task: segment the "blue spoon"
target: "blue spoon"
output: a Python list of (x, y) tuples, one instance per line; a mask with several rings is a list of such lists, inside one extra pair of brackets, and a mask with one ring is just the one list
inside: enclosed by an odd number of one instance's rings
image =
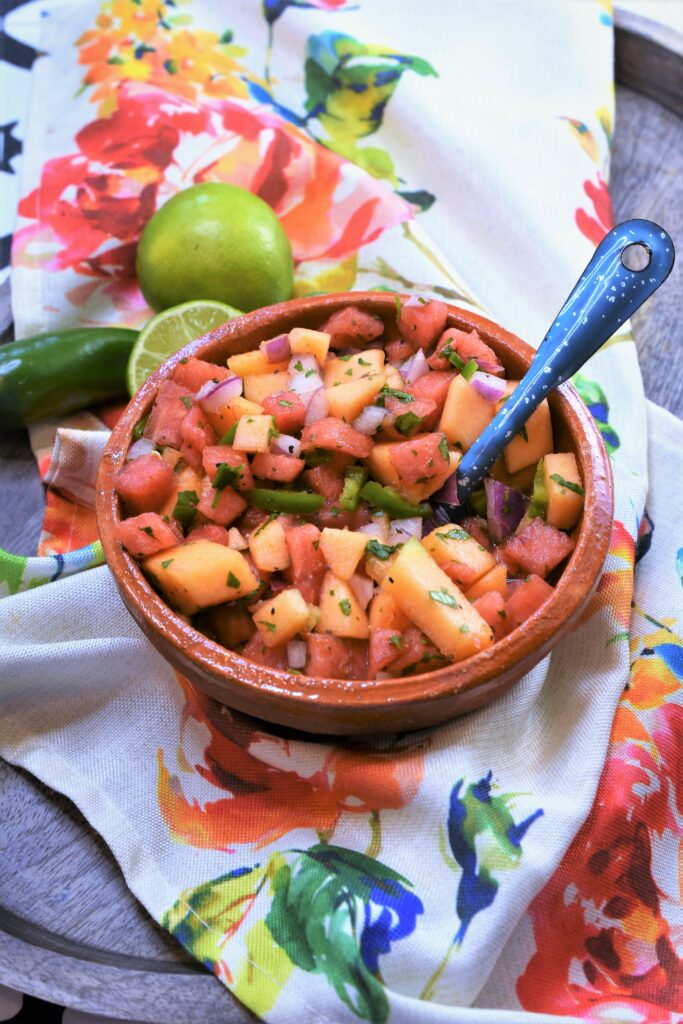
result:
[[(583, 365), (654, 292), (667, 278), (674, 264), (674, 246), (667, 232), (651, 221), (635, 219), (618, 224), (603, 240), (540, 345), (531, 365), (521, 381), (495, 417), (464, 456), (456, 472), (458, 502), (461, 506), (482, 481), (497, 458), (549, 392), (577, 372)], [(437, 502), (438, 512), (451, 518), (455, 507)], [(632, 270), (638, 256), (645, 269)]]

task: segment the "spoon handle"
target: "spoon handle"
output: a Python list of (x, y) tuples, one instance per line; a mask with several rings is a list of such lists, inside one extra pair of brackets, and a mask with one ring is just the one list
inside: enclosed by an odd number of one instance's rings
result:
[[(458, 498), (461, 504), (478, 485), (512, 438), (520, 432), (529, 417), (551, 390), (574, 374), (662, 284), (671, 271), (675, 256), (672, 240), (663, 229), (651, 221), (635, 219), (618, 224), (600, 244), (540, 345), (528, 371), (495, 417), (464, 456), (457, 470)], [(628, 255), (623, 263), (624, 252), (632, 246), (642, 246), (642, 262), (649, 261), (643, 270), (630, 270), (626, 263), (634, 264)]]

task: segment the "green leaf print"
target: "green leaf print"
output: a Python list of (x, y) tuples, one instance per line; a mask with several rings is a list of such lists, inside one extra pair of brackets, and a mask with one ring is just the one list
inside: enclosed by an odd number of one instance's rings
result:
[(608, 420), (609, 412), (609, 406), (606, 396), (598, 383), (586, 377), (582, 374), (578, 373), (571, 379), (581, 398), (588, 407), (600, 430), (608, 452), (610, 456), (620, 447), (620, 440), (616, 432), (611, 426)]
[(0, 549), (0, 596), (4, 593), (14, 594), (17, 593), (21, 585), (28, 561), (27, 557), (15, 555)]

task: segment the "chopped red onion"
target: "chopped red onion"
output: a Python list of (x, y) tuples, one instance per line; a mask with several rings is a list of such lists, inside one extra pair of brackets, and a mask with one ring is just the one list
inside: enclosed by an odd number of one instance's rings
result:
[(319, 364), (315, 356), (309, 353), (297, 354), (290, 357), (288, 368), (289, 373), (294, 376), (305, 373), (312, 370), (317, 374), (319, 371)]
[(412, 384), (429, 372), (429, 367), (423, 350), (420, 349), (398, 369), (407, 384)]
[(471, 386), (488, 402), (494, 403), (505, 397), (506, 393), (507, 382), (490, 374), (479, 370), (474, 373), (470, 379)]
[(275, 453), (292, 456), (298, 458), (301, 451), (301, 441), (296, 437), (284, 434), (281, 434), (274, 438), (271, 444), (271, 451)]
[[(242, 381), (237, 375), (216, 383), (210, 381), (201, 388), (196, 397), (205, 411), (209, 413), (218, 412), (227, 404), (242, 394)], [(211, 388), (207, 390), (209, 383)]]
[(318, 387), (316, 391), (310, 394), (305, 417), (305, 425), (309, 425), (313, 423), (318, 422), (326, 417), (328, 413), (328, 398), (324, 387)]
[(308, 369), (305, 373), (298, 373), (291, 377), (289, 383), (289, 389), (293, 391), (301, 397), (303, 401), (307, 404), (306, 396), (309, 396), (323, 386), (323, 380), (317, 372)]
[(246, 539), (236, 527), (231, 527), (228, 531), (228, 546), (233, 549), (239, 551), (246, 550), (249, 546)]
[(399, 519), (392, 520), (390, 524), (389, 544), (405, 543), (412, 537), (416, 537), (421, 540), (422, 534), (423, 522), (421, 517), (415, 517), (415, 518)]
[(353, 422), (352, 426), (361, 433), (367, 436), (373, 435), (385, 419), (387, 415), (387, 409), (372, 405), (365, 408)]
[(305, 641), (299, 640), (294, 640), (287, 643), (287, 660), (290, 668), (299, 669), (305, 668), (307, 657), (307, 645)]
[(426, 536), (434, 530), (452, 522), (445, 509), (437, 504), (432, 506), (432, 514), (424, 520), (423, 527), (423, 536)]
[(358, 528), (358, 532), (366, 534), (371, 537), (379, 538), (384, 544), (388, 538), (388, 532), (385, 521), (381, 520), (362, 525)]
[(141, 438), (134, 442), (129, 449), (126, 457), (126, 461), (131, 461), (141, 456), (152, 454), (155, 450), (155, 444), (150, 440), (146, 438)]
[(487, 505), (487, 520), (489, 532), (493, 540), (499, 543), (516, 529), (524, 514), (528, 503), (528, 498), (519, 491), (492, 478), (486, 478), (484, 482)]
[(408, 299), (402, 302), (402, 308), (410, 308), (418, 306), (424, 304), (418, 296), (411, 295)]
[(288, 334), (280, 334), (274, 338), (261, 342), (259, 347), (266, 357), (269, 363), (278, 363), (290, 358), (291, 352), (290, 340)]
[(433, 495), (433, 499), (438, 502), (449, 505), (456, 506), (460, 505), (457, 490), (457, 476), (454, 472), (446, 481), (440, 490)]
[(477, 357), (475, 360), (479, 367), (480, 371), (490, 374), (499, 378), (505, 373), (504, 368), (497, 363)]
[(365, 610), (373, 596), (375, 586), (373, 581), (366, 576), (355, 572), (348, 582), (363, 610)]

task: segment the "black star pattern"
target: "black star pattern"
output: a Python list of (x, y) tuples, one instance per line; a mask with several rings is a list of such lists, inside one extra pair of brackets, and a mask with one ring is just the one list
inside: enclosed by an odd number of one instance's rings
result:
[(11, 165), (11, 160), (17, 155), (22, 152), (22, 142), (14, 137), (12, 133), (19, 121), (16, 120), (0, 126), (0, 171), (9, 174), (15, 174), (14, 170)]

